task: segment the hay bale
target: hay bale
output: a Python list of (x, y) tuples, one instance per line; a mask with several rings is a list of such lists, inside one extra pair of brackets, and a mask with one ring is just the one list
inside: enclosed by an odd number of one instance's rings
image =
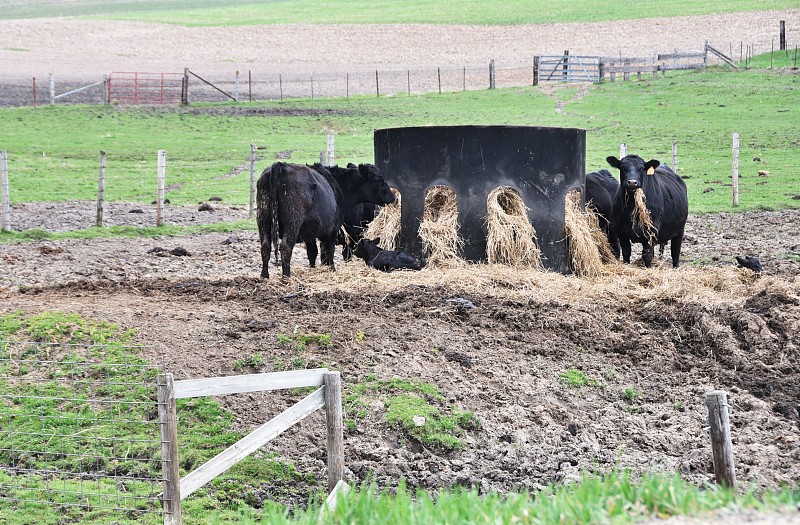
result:
[(364, 237), (370, 239), (380, 238), (380, 247), (386, 250), (395, 250), (401, 227), (401, 194), (397, 189), (391, 188), (396, 200), (391, 204), (381, 207), (379, 212), (363, 232)]
[(514, 266), (529, 266), (542, 269), (540, 250), (536, 243), (536, 236), (535, 231), (527, 216), (528, 209), (517, 191), (509, 187), (499, 187), (492, 190), (488, 196), (487, 209), (487, 254), (489, 263), (507, 264)]
[(418, 232), (422, 241), (423, 251), (428, 265), (432, 265), (459, 260), (459, 253), (464, 243), (463, 239), (459, 233), (457, 199), (453, 190), (445, 186), (433, 186), (426, 192), (423, 217)]
[(576, 275), (584, 277), (595, 277), (601, 275), (603, 268), (603, 261), (596, 240), (599, 235), (603, 235), (595, 216), (594, 221), (595, 228), (592, 224), (593, 213), (581, 210), (581, 195), (579, 191), (572, 191), (567, 194), (565, 201), (565, 225), (573, 271)]

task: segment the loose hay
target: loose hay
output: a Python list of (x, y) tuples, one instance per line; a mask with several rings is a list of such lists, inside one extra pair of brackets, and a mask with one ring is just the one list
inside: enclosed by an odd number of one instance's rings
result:
[(433, 268), (429, 266), (418, 272), (382, 272), (367, 267), (360, 261), (352, 261), (337, 266), (335, 273), (323, 268), (299, 267), (288, 282), (269, 283), (284, 293), (291, 292), (306, 295), (343, 292), (358, 295), (388, 295), (412, 289), (423, 295), (430, 291), (447, 289), (480, 305), (481, 295), (505, 299), (529, 305), (554, 303), (580, 305), (588, 310), (633, 303), (648, 304), (652, 301), (672, 302), (678, 304), (701, 304), (710, 309), (720, 305), (742, 304), (749, 298), (766, 289), (773, 293), (779, 290), (800, 300), (800, 276), (790, 281), (770, 276), (760, 276), (748, 270), (733, 267), (696, 267), (686, 266), (675, 269), (668, 267), (648, 268), (619, 264), (606, 267), (601, 275), (592, 280), (529, 268), (517, 268), (505, 265), (477, 264)]
[(364, 231), (363, 236), (369, 239), (373, 239), (380, 238), (379, 246), (386, 250), (395, 250), (401, 227), (401, 194), (397, 189), (391, 188), (396, 200), (391, 204), (380, 207), (380, 211)]
[(646, 198), (644, 192), (640, 187), (634, 191), (634, 205), (631, 218), (634, 225), (640, 226), (644, 234), (648, 239), (651, 246), (655, 244), (657, 233), (650, 214), (646, 206)]
[(445, 263), (449, 264), (460, 261), (459, 254), (464, 242), (458, 231), (459, 230), (457, 200), (453, 190), (444, 186), (434, 186), (427, 191), (425, 197), (423, 219), (420, 224), (419, 232), (427, 264), (434, 265)]
[(617, 263), (617, 258), (614, 254), (605, 231), (600, 227), (599, 216), (597, 212), (590, 201), (586, 203), (585, 209), (587, 221), (592, 234), (593, 241), (597, 248), (604, 264)]
[(487, 254), (489, 263), (507, 264), (514, 266), (530, 266), (534, 268), (542, 268), (540, 248), (536, 244), (536, 233), (527, 216), (528, 209), (518, 192), (512, 188), (506, 187), (499, 187), (492, 190), (488, 196), (487, 209)]
[(567, 194), (565, 201), (565, 225), (573, 271), (577, 276), (588, 277), (595, 277), (601, 275), (603, 271), (603, 259), (599, 250), (597, 240), (602, 236), (603, 242), (607, 242), (595, 215), (590, 211), (581, 211), (580, 206), (581, 195), (579, 191), (572, 191)]

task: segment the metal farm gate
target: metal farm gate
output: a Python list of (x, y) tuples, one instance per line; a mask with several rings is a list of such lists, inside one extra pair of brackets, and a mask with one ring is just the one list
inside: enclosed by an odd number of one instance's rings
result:
[(566, 54), (559, 56), (540, 56), (538, 63), (538, 82), (598, 82), (600, 79), (600, 57), (592, 56), (575, 56)]
[(137, 72), (114, 72), (109, 75), (108, 86), (108, 103), (117, 102), (123, 104), (170, 104), (185, 103), (187, 98), (187, 79), (185, 73), (159, 73)]

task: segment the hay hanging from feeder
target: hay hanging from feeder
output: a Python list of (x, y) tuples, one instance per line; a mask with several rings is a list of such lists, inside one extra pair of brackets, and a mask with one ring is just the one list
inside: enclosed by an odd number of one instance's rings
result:
[[(569, 191), (565, 199), (565, 226), (572, 265), (573, 273), (582, 277), (596, 277), (602, 274), (603, 262), (596, 240), (598, 233), (604, 236), (593, 213), (584, 211), (580, 209), (581, 195), (579, 191)], [(593, 217), (595, 227), (591, 224)]]
[(646, 198), (644, 192), (640, 187), (634, 191), (634, 205), (631, 217), (633, 224), (640, 226), (643, 232), (648, 239), (652, 247), (655, 243), (657, 233), (648, 209), (646, 207)]
[(401, 227), (401, 194), (396, 188), (390, 188), (396, 198), (394, 202), (385, 206), (381, 206), (379, 212), (363, 232), (364, 237), (370, 239), (380, 238), (379, 246), (386, 250), (396, 250), (397, 242)]
[(528, 266), (539, 269), (542, 267), (540, 250), (536, 243), (536, 233), (527, 216), (528, 209), (517, 191), (509, 187), (498, 187), (491, 191), (487, 200), (487, 252), (488, 262), (516, 266)]
[(599, 214), (593, 206), (591, 200), (585, 204), (585, 212), (587, 221), (593, 237), (593, 241), (597, 247), (603, 263), (608, 264), (617, 261), (617, 258), (614, 254), (605, 231), (601, 228), (599, 220)]
[(459, 254), (464, 242), (459, 233), (457, 199), (453, 190), (445, 186), (433, 186), (426, 192), (423, 217), (418, 232), (422, 242), (423, 250), (428, 266), (446, 262), (453, 262), (459, 260)]

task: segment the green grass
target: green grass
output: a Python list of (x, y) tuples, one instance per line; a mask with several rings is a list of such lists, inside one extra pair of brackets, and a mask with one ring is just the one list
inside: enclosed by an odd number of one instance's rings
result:
[(195, 26), (227, 26), (288, 23), (338, 24), (392, 24), (396, 23), (506, 25), (551, 22), (588, 22), (648, 18), (656, 15), (661, 17), (785, 9), (800, 6), (796, 0), (740, 0), (736, 2), (676, 0), (666, 3), (653, 0), (636, 1), (630, 0), (609, 3), (598, 0), (571, 2), (564, 0), (547, 0), (533, 3), (525, 0), (407, 0), (402, 2), (387, 0), (299, 0), (285, 1), (275, 0), (262, 2), (229, 0), (161, 0), (148, 2), (85, 0), (62, 2), (51, 0), (39, 0), (30, 2), (14, 2), (4, 8), (1, 18), (24, 18), (50, 16), (92, 16), (107, 19), (137, 20)]
[[(34, 514), (40, 524), (72, 523), (159, 523), (157, 495), (161, 488), (160, 439), (158, 431), (155, 381), (158, 371), (139, 355), (141, 348), (131, 345), (136, 333), (111, 323), (83, 318), (75, 313), (50, 312), (34, 315), (15, 313), (0, 315), (0, 393), (5, 401), (0, 406), (0, 465), (40, 471), (59, 471), (46, 475), (31, 471), (14, 480), (8, 471), (0, 471), (0, 484), (4, 497), (31, 501), (14, 502), (0, 499), (0, 513), (9, 525), (24, 524)], [(183, 502), (186, 523), (212, 523), (211, 510), (234, 519), (240, 506), (285, 508), (277, 503), (262, 500), (265, 486), (276, 500), (299, 485), (303, 494), (322, 488), (311, 475), (298, 472), (292, 464), (261, 453), (247, 458)], [(179, 460), (182, 477), (243, 437), (233, 430), (233, 414), (210, 398), (178, 400)], [(100, 507), (123, 507), (132, 511), (122, 512)], [(49, 343), (44, 347), (26, 342)], [(148, 502), (155, 502), (148, 515)]]
[[(194, 104), (189, 108), (148, 108), (105, 106), (68, 106), (0, 109), (3, 146), (8, 152), (12, 202), (96, 199), (98, 150), (107, 151), (106, 199), (150, 202), (155, 196), (156, 151), (167, 150), (167, 196), (173, 204), (192, 204), (218, 194), (228, 204), (246, 205), (249, 199), (248, 171), (226, 177), (235, 167), (245, 164), (251, 142), (267, 148), (258, 162), (259, 171), (273, 162), (278, 151), (293, 150), (293, 162), (315, 162), (324, 147), (328, 130), (335, 132), (337, 157), (341, 162), (373, 162), (373, 130), (377, 128), (434, 125), (533, 125), (583, 128), (587, 130), (587, 171), (606, 167), (605, 156), (618, 155), (620, 143), (627, 143), (628, 152), (670, 163), (671, 141), (677, 141), (678, 173), (686, 177), (691, 213), (732, 211), (730, 182), (732, 132), (740, 133), (740, 210), (771, 209), (800, 206), (792, 197), (800, 192), (800, 129), (796, 104), (800, 89), (795, 75), (767, 69), (751, 69), (734, 72), (724, 68), (712, 68), (704, 72), (677, 73), (639, 81), (612, 82), (589, 86), (587, 95), (566, 105), (562, 114), (555, 111), (557, 100), (569, 100), (576, 88), (568, 85), (548, 94), (536, 87), (407, 96), (293, 100), (238, 104), (246, 109), (280, 109), (283, 116), (257, 117), (193, 114), (209, 106), (217, 110), (229, 104)], [(286, 117), (285, 110), (319, 110), (319, 114)], [(763, 170), (770, 172), (765, 178), (757, 175)]]
[(571, 388), (579, 388), (585, 386), (598, 386), (601, 384), (595, 379), (591, 378), (585, 373), (583, 371), (572, 368), (559, 373), (559, 380), (564, 385)]
[[(603, 523), (628, 524), (655, 517), (662, 518), (678, 515), (706, 515), (724, 509), (751, 509), (776, 512), (796, 512), (795, 507), (800, 500), (800, 491), (788, 489), (775, 492), (760, 493), (752, 490), (735, 497), (733, 492), (725, 489), (701, 489), (685, 482), (677, 475), (651, 474), (634, 481), (627, 472), (613, 472), (605, 476), (584, 475), (582, 481), (573, 486), (551, 486), (540, 492), (503, 495), (495, 493), (480, 494), (475, 490), (457, 488), (443, 491), (436, 495), (420, 490), (413, 493), (401, 485), (394, 494), (387, 490), (382, 491), (373, 486), (365, 486), (340, 497), (334, 511), (325, 513), (324, 523), (372, 525), (442, 525), (450, 523), (486, 524), (585, 525)], [(268, 523), (272, 525), (310, 525), (318, 523), (319, 506), (314, 506), (291, 517), (283, 513), (272, 511), (261, 514), (246, 513), (238, 521), (242, 524)]]

